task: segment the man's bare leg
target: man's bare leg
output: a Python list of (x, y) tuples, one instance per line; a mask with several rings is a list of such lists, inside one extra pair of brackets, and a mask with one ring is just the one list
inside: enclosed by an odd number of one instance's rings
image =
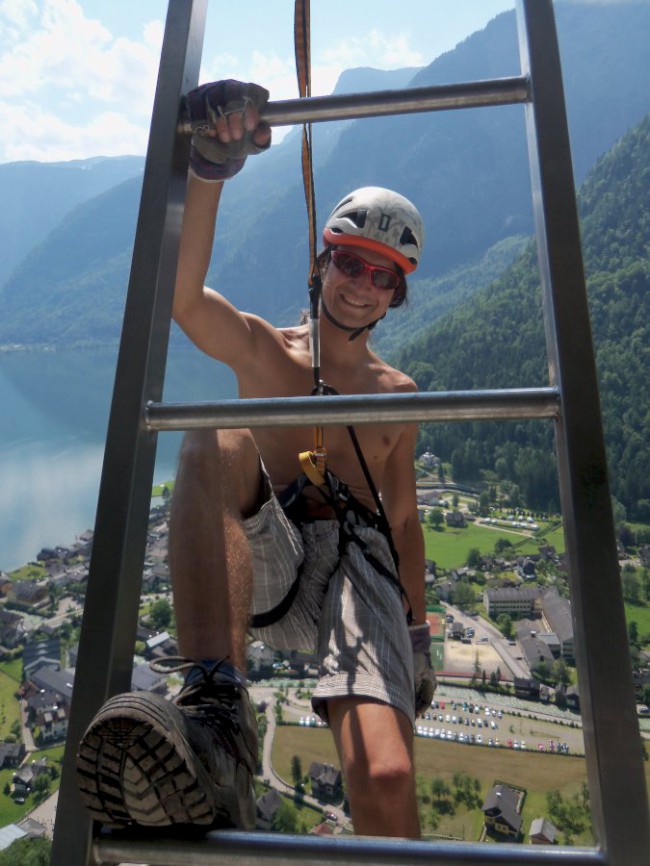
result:
[(246, 671), (245, 645), (252, 590), (252, 567), (249, 549), (241, 524), (242, 517), (254, 513), (261, 504), (261, 475), (258, 451), (248, 430), (190, 431), (184, 439), (172, 502), (169, 543), (169, 558), (180, 654), (195, 660), (227, 658), (242, 672)]
[[(256, 719), (245, 689), (224, 665), (197, 665), (191, 669), (187, 683), (173, 702), (150, 692), (134, 692), (113, 696), (98, 712), (80, 742), (77, 775), (81, 797), (95, 819), (110, 826), (191, 824), (252, 829), (255, 824), (255, 795), (253, 779), (258, 757)], [(220, 660), (226, 657), (245, 674), (245, 637), (252, 582), (250, 558), (240, 518), (256, 505), (261, 479), (257, 451), (249, 431), (191, 433), (184, 444), (173, 508), (171, 559), (177, 621), (181, 652), (194, 661)]]
[(354, 697), (333, 699), (328, 702), (329, 719), (344, 774), (355, 833), (362, 835), (420, 838), (420, 830), (415, 789), (415, 778), (412, 749), (413, 731), (411, 723), (402, 712), (385, 704)]

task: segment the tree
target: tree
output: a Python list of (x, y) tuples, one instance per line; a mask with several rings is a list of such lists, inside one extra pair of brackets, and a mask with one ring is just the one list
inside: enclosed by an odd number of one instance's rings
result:
[(443, 779), (439, 777), (433, 777), (431, 784), (431, 791), (435, 802), (437, 803), (438, 807), (441, 807), (443, 802), (451, 793), (451, 789)]
[(512, 619), (509, 614), (505, 613), (501, 613), (497, 618), (496, 622), (497, 626), (502, 633), (506, 638), (511, 638), (513, 634), (513, 628)]
[(437, 530), (444, 522), (444, 517), (441, 509), (436, 507), (429, 510), (427, 517), (427, 521), (429, 526)]
[(646, 706), (650, 708), (650, 685), (645, 685), (643, 691), (642, 696), (643, 702)]
[(271, 830), (275, 832), (284, 833), (296, 833), (298, 828), (298, 818), (296, 809), (291, 803), (283, 798), (283, 802), (278, 809), (271, 822)]
[(49, 773), (41, 773), (34, 779), (33, 788), (33, 795), (34, 803), (38, 804), (44, 801), (50, 795), (51, 781)]
[(566, 686), (570, 684), (570, 674), (568, 668), (564, 659), (560, 658), (552, 662), (551, 669), (551, 677), (554, 682)]
[(479, 498), (479, 512), (481, 516), (487, 516), (489, 513), (491, 499), (489, 491), (481, 491)]
[(650, 602), (650, 569), (643, 567), (640, 572), (640, 579), (642, 586), (644, 597), (647, 602)]
[(500, 537), (496, 540), (494, 547), (495, 555), (500, 555), (506, 550), (509, 552), (513, 550), (513, 546), (512, 542), (508, 539)]
[(49, 866), (51, 858), (51, 842), (46, 839), (33, 839), (28, 837), (19, 839), (14, 842), (7, 848), (0, 852), (0, 866)]
[(468, 551), (467, 562), (467, 567), (474, 569), (480, 567), (482, 558), (479, 548), (472, 548)]
[(454, 604), (462, 610), (465, 610), (473, 606), (475, 601), (474, 592), (473, 588), (467, 581), (461, 580), (457, 584), (453, 591), (453, 596)]
[(169, 602), (164, 598), (156, 601), (151, 604), (149, 612), (149, 616), (154, 627), (159, 631), (166, 629), (171, 624), (173, 612)]
[(627, 601), (633, 604), (638, 604), (641, 600), (641, 582), (635, 570), (624, 567), (621, 576), (623, 597)]
[(471, 679), (471, 685), (475, 685), (479, 678), (481, 674), (481, 667), (479, 659), (479, 655), (478, 650), (476, 650), (472, 676)]
[(295, 786), (301, 782), (303, 777), (301, 759), (299, 755), (293, 755), (291, 761), (291, 768), (292, 778)]

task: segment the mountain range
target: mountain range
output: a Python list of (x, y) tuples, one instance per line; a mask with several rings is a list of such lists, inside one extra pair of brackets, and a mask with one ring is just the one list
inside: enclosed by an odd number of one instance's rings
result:
[[(630, 520), (650, 522), (650, 266), (650, 113), (599, 161), (580, 187), (578, 200), (591, 320), (613, 496), (623, 505)], [(548, 385), (540, 283), (535, 245), (532, 240), (501, 277), (462, 302), (399, 351), (393, 362), (413, 376), (422, 390), (467, 390)], [(420, 446), (430, 448), (451, 464), (455, 480), (481, 480), (487, 471), (493, 483), (507, 482), (514, 489), (513, 497), (536, 509), (558, 508), (556, 467), (553, 455), (551, 426), (546, 422), (514, 422), (495, 424), (422, 425)]]
[[(366, 184), (390, 185), (413, 199), (422, 211), (427, 231), (425, 254), (412, 291), (433, 292), (441, 303), (431, 302), (430, 315), (442, 315), (457, 299), (446, 277), (472, 265), (481, 285), (481, 262), (487, 254), (492, 262), (518, 249), (516, 240), (532, 232), (530, 190), (522, 106), (511, 106), (313, 125), (318, 217), (321, 226), (334, 202), (349, 189)], [(0, 276), (0, 343), (73, 345), (114, 340), (119, 336), (141, 180), (141, 159), (98, 159), (52, 166), (21, 162), (0, 166), (0, 178), (8, 205), (3, 212), (4, 246)], [(207, 282), (226, 287), (231, 301), (283, 325), (294, 321), (306, 299), (307, 225), (299, 162), (299, 136), (295, 130), (267, 154), (249, 161), (245, 171), (227, 185), (221, 210), (215, 256)], [(603, 6), (560, 1), (556, 5), (576, 179), (581, 181), (595, 161), (650, 110), (650, 61), (646, 36), (650, 29), (650, 7), (645, 1)], [(442, 84), (520, 74), (514, 12), (506, 12), (424, 68), (382, 73), (375, 70), (351, 70), (342, 77), (337, 92)]]
[[(532, 218), (522, 109), (510, 107), (314, 125), (314, 141), (319, 224), (343, 191), (371, 182), (391, 186), (412, 197), (424, 214), (428, 249), (410, 289), (408, 307), (391, 312), (372, 337), (377, 348), (428, 391), (543, 385), (548, 379)], [(645, 43), (650, 27), (650, 3), (606, 5), (556, 4), (589, 295), (613, 493), (631, 519), (650, 522), (650, 260), (650, 54)], [(0, 180), (8, 205), (1, 217), (5, 247), (0, 264), (0, 344), (66, 345), (109, 343), (119, 336), (141, 181), (142, 159), (128, 157), (52, 165), (17, 163), (0, 166)], [(279, 146), (248, 164), (245, 171), (226, 186), (209, 284), (228, 287), (226, 294), (235, 303), (282, 324), (293, 321), (306, 300), (307, 241), (305, 204), (299, 168), (300, 135), (294, 129)], [(544, 421), (493, 424), (422, 425), (421, 443), (450, 463), (456, 480), (485, 480), (509, 490), (512, 499), (540, 509), (557, 508), (557, 483), (550, 425)], [(354, 92), (518, 74), (514, 13), (505, 13), (426, 68), (393, 71), (349, 70), (339, 81), (337, 92)]]

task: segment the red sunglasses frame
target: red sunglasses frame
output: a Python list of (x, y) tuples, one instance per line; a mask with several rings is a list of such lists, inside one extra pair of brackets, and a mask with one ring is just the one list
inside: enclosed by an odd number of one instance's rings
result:
[[(400, 276), (397, 272), (385, 267), (370, 264), (360, 257), (344, 250), (331, 250), (331, 259), (334, 265), (340, 272), (353, 279), (358, 278), (368, 273), (371, 284), (379, 290), (394, 291), (400, 286)], [(340, 257), (345, 257), (345, 259), (357, 262), (362, 266), (360, 271), (356, 273), (352, 273), (346, 270), (344, 264), (336, 261)], [(392, 281), (394, 281), (394, 285), (387, 286), (379, 285), (375, 282), (375, 273), (386, 274), (390, 275)]]

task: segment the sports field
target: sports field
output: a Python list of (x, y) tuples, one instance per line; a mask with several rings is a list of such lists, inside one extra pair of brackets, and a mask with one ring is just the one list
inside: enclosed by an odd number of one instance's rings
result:
[(426, 618), (429, 623), (432, 637), (439, 640), (444, 640), (445, 632), (445, 612), (443, 608), (435, 609), (427, 608)]

